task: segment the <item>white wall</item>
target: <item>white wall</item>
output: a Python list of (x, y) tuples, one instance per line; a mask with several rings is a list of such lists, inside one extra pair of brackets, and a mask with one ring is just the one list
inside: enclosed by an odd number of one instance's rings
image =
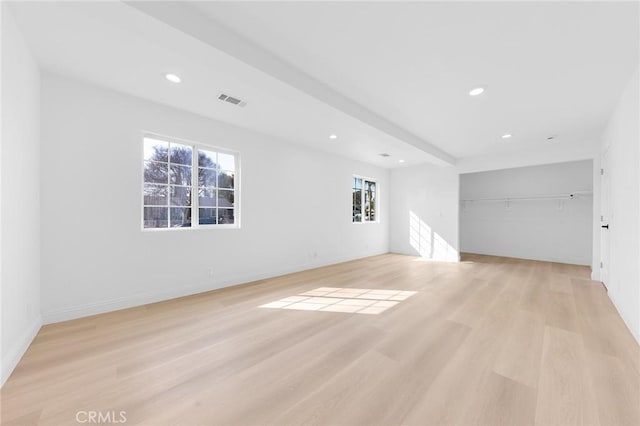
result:
[(637, 340), (640, 342), (640, 261), (640, 245), (638, 237), (640, 230), (640, 175), (639, 171), (640, 147), (640, 90), (638, 70), (636, 70), (609, 121), (603, 137), (602, 152), (608, 151), (610, 166), (608, 170), (610, 181), (610, 217), (609, 242), (610, 240), (608, 294)]
[(0, 263), (1, 297), (1, 346), (2, 362), (0, 385), (4, 383), (28, 347), (41, 325), (40, 310), (40, 169), (39, 124), (40, 96), (39, 71), (6, 4), (0, 5), (2, 12), (2, 82), (1, 178), (0, 230), (1, 234)]
[[(463, 202), (460, 214), (461, 251), (466, 252), (585, 265), (591, 265), (592, 255), (592, 219), (593, 215), (592, 196), (582, 196), (574, 199), (561, 201), (557, 200), (510, 201), (508, 205), (503, 201), (481, 201)], [(591, 160), (584, 161), (466, 174), (461, 175), (460, 184), (461, 200), (475, 200), (485, 198), (501, 198), (551, 195), (593, 190), (593, 168)]]
[[(42, 84), (42, 259), (43, 312), (46, 323), (208, 290), (312, 267), (388, 252), (388, 172), (383, 169), (313, 150), (219, 122), (57, 76), (45, 75)], [(141, 178), (142, 160), (141, 135), (144, 130), (240, 151), (242, 167), (241, 187), (242, 229), (194, 230), (141, 232)], [(380, 223), (351, 224), (351, 180), (354, 173), (378, 179), (381, 193)]]
[(421, 256), (428, 259), (443, 261), (459, 261), (458, 221), (459, 201), (458, 197), (459, 179), (456, 169), (452, 167), (429, 165), (421, 165), (412, 167), (392, 170), (390, 174), (390, 203), (389, 244), (391, 252)]

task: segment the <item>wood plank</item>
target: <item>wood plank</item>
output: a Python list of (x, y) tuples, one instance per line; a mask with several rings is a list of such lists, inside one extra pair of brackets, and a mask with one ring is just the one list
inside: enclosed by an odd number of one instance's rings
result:
[(465, 425), (481, 425), (503, 426), (530, 425), (536, 409), (536, 390), (532, 388), (495, 373), (490, 372), (481, 389), (471, 401), (459, 423)]
[(538, 383), (545, 325), (540, 317), (523, 310), (518, 310), (511, 319), (513, 326), (503, 344), (500, 354), (496, 359), (493, 365), (493, 371), (503, 376), (529, 387), (536, 388)]
[(599, 424), (596, 408), (596, 401), (591, 388), (591, 384), (587, 377), (587, 368), (583, 343), (579, 334), (548, 326), (545, 329), (538, 393), (537, 406), (535, 420), (535, 425), (550, 425), (554, 424), (569, 425), (584, 425)]
[(601, 424), (620, 425), (640, 425), (640, 383), (634, 375), (629, 376), (622, 362), (616, 357), (587, 350), (587, 365), (595, 395)]
[(580, 332), (579, 320), (573, 295), (562, 292), (550, 292), (550, 294), (546, 308), (546, 324), (551, 326), (578, 333)]

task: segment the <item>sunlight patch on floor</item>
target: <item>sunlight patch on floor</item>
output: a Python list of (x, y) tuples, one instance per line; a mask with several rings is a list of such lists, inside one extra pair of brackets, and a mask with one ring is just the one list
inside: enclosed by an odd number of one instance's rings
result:
[(321, 287), (310, 291), (259, 306), (261, 308), (302, 310), (367, 314), (379, 314), (414, 295), (416, 291), (345, 288)]

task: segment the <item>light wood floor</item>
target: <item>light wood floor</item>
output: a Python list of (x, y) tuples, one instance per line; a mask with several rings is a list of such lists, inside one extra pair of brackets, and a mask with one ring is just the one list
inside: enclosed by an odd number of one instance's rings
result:
[[(77, 411), (126, 412), (127, 424), (172, 425), (292, 425), (303, 424), (336, 425), (454, 424), (463, 425), (640, 425), (640, 351), (600, 284), (589, 280), (588, 268), (557, 264), (467, 254), (461, 264), (424, 262), (411, 257), (389, 254), (266, 280), (249, 285), (43, 327), (1, 393), (3, 424), (75, 425)], [(417, 294), (378, 315), (257, 308), (263, 304), (323, 286), (332, 287), (412, 290)]]

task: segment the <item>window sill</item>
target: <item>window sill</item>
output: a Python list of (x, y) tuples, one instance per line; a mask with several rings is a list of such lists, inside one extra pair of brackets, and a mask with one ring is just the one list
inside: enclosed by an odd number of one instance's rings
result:
[(201, 227), (183, 227), (161, 228), (143, 228), (141, 232), (168, 232), (191, 231), (195, 231), (218, 230), (241, 229), (241, 226), (238, 224), (228, 225), (200, 226)]

